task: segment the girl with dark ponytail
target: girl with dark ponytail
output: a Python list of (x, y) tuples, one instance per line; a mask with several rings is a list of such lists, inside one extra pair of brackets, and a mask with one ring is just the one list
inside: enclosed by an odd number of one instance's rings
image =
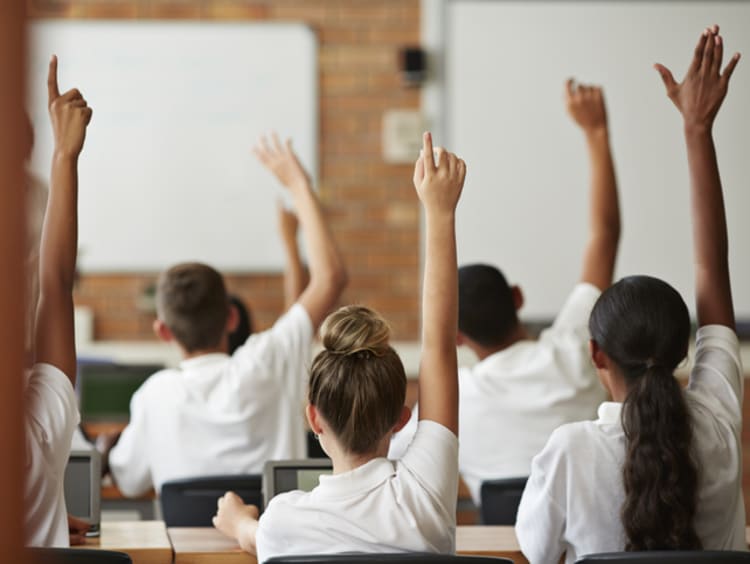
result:
[(625, 277), (602, 294), (593, 309), (589, 323), (592, 359), (613, 400), (600, 405), (598, 421), (569, 424), (555, 430), (544, 450), (533, 460), (531, 474), (519, 508), (516, 529), (522, 550), (532, 564), (557, 562), (564, 552), (569, 564), (585, 554), (618, 551), (725, 549), (746, 550), (744, 508), (741, 485), (741, 444), (743, 381), (728, 272), (726, 224), (722, 192), (711, 129), (740, 55), (736, 54), (721, 73), (723, 42), (717, 25), (702, 33), (685, 79), (678, 85), (667, 68), (656, 64), (671, 99), (683, 115), (691, 181), (696, 278), (697, 332), (695, 359), (687, 389), (683, 391), (673, 373), (687, 355), (690, 332), (689, 312), (679, 293), (666, 282), (647, 276)]

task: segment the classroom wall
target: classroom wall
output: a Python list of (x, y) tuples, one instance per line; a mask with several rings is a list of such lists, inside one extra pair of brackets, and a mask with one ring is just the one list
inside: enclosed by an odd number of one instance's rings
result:
[[(26, 0), (31, 18), (123, 18), (206, 19), (307, 22), (317, 33), (319, 42), (320, 116), (320, 194), (350, 270), (350, 284), (342, 302), (357, 301), (379, 310), (392, 324), (396, 340), (414, 340), (418, 337), (419, 233), (419, 208), (411, 183), (411, 165), (386, 165), (381, 158), (381, 118), (385, 109), (418, 109), (420, 91), (401, 88), (398, 73), (398, 48), (419, 43), (419, 0), (212, 0)], [(154, 281), (156, 273), (83, 275), (77, 293), (77, 303), (91, 307), (95, 315), (94, 338), (112, 340), (150, 339), (153, 314), (146, 308), (137, 309), (138, 297)], [(254, 275), (233, 274), (226, 277), (231, 291), (240, 294), (252, 308), (258, 328), (268, 327), (282, 310), (281, 276), (273, 273)]]

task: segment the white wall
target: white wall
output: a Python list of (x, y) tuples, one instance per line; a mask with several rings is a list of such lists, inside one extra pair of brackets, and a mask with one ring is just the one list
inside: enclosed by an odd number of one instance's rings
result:
[[(438, 72), (439, 96), (433, 87), (425, 91), (426, 112), (440, 123), (444, 144), (464, 157), (470, 167), (458, 217), (459, 261), (485, 261), (499, 265), (513, 282), (521, 283), (527, 295), (526, 318), (542, 318), (554, 315), (580, 274), (588, 217), (588, 161), (582, 136), (566, 115), (562, 100), (563, 82), (569, 76), (604, 85), (609, 107), (613, 146), (619, 180), (624, 226), (617, 276), (644, 272), (664, 278), (678, 288), (691, 306), (693, 290), (687, 165), (679, 115), (668, 100), (652, 63), (663, 62), (680, 78), (691, 57), (693, 47), (703, 26), (716, 22), (721, 24), (728, 52), (740, 51), (750, 57), (750, 2), (567, 2), (443, 1), (425, 0), (425, 38), (442, 37), (444, 65)], [(750, 168), (750, 68), (744, 59), (739, 65), (714, 131), (726, 196), (735, 302), (739, 316), (750, 317)]]

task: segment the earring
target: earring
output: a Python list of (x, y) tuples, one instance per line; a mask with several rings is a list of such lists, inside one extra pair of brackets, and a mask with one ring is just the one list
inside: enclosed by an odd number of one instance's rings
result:
[(313, 435), (316, 441), (319, 441), (320, 439), (320, 435), (316, 433), (313, 433)]

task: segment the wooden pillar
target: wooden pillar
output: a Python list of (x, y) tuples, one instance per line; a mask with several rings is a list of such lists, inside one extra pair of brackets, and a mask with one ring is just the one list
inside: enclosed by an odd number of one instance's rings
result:
[(24, 317), (24, 274), (23, 262), (25, 222), (23, 157), (24, 98), (25, 0), (1, 0), (0, 5), (0, 435), (0, 497), (3, 506), (0, 512), (0, 559), (4, 562), (24, 562), (21, 551), (23, 543), (23, 469), (24, 459), (22, 386), (23, 382)]

